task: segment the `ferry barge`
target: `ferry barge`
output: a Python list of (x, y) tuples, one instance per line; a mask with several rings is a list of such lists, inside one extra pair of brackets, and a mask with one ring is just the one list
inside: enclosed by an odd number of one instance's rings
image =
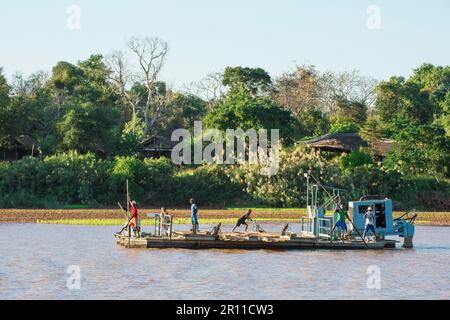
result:
[[(290, 230), (287, 224), (280, 233), (265, 232), (256, 221), (253, 222), (254, 228), (253, 232), (243, 233), (222, 232), (221, 224), (216, 226), (210, 231), (206, 231), (194, 233), (190, 231), (173, 231), (173, 217), (169, 215), (146, 214), (154, 219), (153, 232), (141, 233), (139, 237), (132, 236), (129, 227), (127, 232), (114, 234), (118, 244), (127, 248), (145, 248), (164, 249), (171, 248), (194, 249), (226, 249), (249, 250), (255, 249), (278, 250), (324, 249), (331, 250), (378, 250), (395, 248), (399, 241), (386, 238), (390, 236), (396, 236), (404, 239), (403, 248), (413, 248), (414, 224), (417, 215), (406, 213), (397, 219), (393, 218), (393, 204), (391, 199), (383, 197), (364, 197), (357, 201), (349, 201), (347, 217), (349, 233), (344, 240), (338, 239), (333, 229), (337, 216), (335, 209), (341, 201), (341, 194), (346, 190), (323, 186), (316, 180), (317, 184), (310, 184), (311, 173), (304, 174), (307, 180), (307, 217), (299, 218), (299, 225), (298, 230)], [(365, 220), (364, 215), (370, 206), (375, 214), (374, 225), (378, 237), (370, 241), (363, 239), (362, 235), (365, 228)], [(326, 210), (330, 210), (334, 214), (326, 215)]]

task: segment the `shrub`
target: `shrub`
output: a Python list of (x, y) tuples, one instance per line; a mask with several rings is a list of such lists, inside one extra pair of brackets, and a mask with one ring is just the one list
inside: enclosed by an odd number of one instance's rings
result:
[(342, 169), (347, 169), (374, 163), (372, 156), (362, 151), (358, 151), (357, 150), (353, 151), (348, 155), (343, 156), (340, 160), (340, 164)]
[(97, 160), (95, 156), (90, 153), (82, 155), (75, 151), (69, 152), (47, 157), (43, 161), (46, 173), (45, 184), (46, 189), (44, 194), (52, 194), (60, 201), (64, 203), (91, 203), (95, 202), (96, 196), (105, 191), (103, 184), (105, 175), (108, 174), (109, 167), (108, 163), (102, 160)]
[(326, 162), (319, 155), (302, 145), (298, 145), (291, 150), (282, 150), (280, 154), (280, 166), (277, 174), (273, 176), (265, 176), (260, 174), (260, 167), (256, 165), (244, 165), (237, 167), (232, 174), (232, 181), (236, 181), (244, 186), (244, 190), (256, 200), (267, 205), (284, 207), (301, 206), (305, 205), (306, 187), (306, 180), (303, 175), (306, 172), (311, 169), (313, 175), (319, 179), (325, 184), (339, 185), (339, 169), (335, 164)]
[(134, 157), (125, 157), (119, 156), (115, 158), (113, 169), (110, 176), (108, 179), (108, 184), (110, 192), (110, 199), (124, 199), (125, 189), (127, 178), (129, 182), (129, 191), (133, 196), (134, 199), (141, 201), (144, 199), (144, 189), (147, 173), (147, 168), (144, 162)]

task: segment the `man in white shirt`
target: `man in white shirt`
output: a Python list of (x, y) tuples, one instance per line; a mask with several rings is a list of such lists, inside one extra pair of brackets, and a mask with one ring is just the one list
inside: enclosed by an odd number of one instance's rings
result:
[(374, 215), (372, 207), (369, 207), (367, 212), (365, 214), (365, 228), (363, 236), (363, 239), (365, 239), (366, 235), (369, 231), (373, 232), (374, 235), (377, 240), (378, 238), (378, 237), (376, 233), (374, 223), (373, 224), (374, 219)]

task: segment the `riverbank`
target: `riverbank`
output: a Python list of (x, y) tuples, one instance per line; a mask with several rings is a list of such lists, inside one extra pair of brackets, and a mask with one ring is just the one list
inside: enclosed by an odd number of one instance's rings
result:
[[(0, 209), (0, 223), (32, 223), (82, 225), (122, 225), (125, 218), (124, 213), (117, 209), (62, 209), (58, 210), (48, 209)], [(268, 208), (254, 209), (253, 218), (260, 221), (272, 222), (275, 221), (287, 222), (294, 221), (300, 217), (306, 216), (306, 210), (293, 208), (286, 209)], [(200, 209), (199, 217), (203, 222), (208, 224), (223, 223), (234, 223), (236, 218), (240, 217), (245, 211), (244, 209)], [(450, 212), (417, 212), (418, 216), (416, 223), (421, 225), (450, 226)], [(172, 210), (168, 212), (174, 216), (174, 222), (178, 224), (184, 224), (189, 222), (190, 212), (187, 210), (176, 209)], [(152, 208), (145, 208), (140, 210), (144, 225), (151, 222), (143, 213), (152, 213), (159, 212), (160, 209)], [(402, 212), (395, 212), (395, 217), (401, 216)]]

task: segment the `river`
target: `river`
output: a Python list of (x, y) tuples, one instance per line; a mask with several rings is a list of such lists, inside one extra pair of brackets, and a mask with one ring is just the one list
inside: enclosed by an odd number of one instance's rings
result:
[[(417, 226), (414, 241), (415, 249), (402, 249), (400, 242), (397, 249), (378, 251), (265, 251), (235, 251), (213, 250), (197, 251), (172, 249), (164, 250), (152, 250), (126, 249), (116, 245), (113, 233), (118, 227), (96, 227), (26, 224), (0, 224), (0, 299), (266, 299), (450, 299), (450, 228)], [(264, 224), (266, 230), (281, 230), (282, 225)]]

